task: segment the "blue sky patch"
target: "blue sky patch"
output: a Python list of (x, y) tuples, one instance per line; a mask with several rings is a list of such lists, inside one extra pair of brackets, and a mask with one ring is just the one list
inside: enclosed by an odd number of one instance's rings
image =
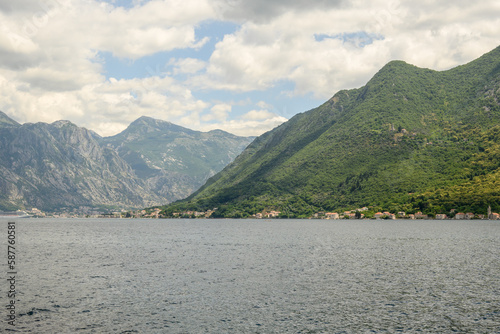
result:
[[(108, 3), (114, 6), (115, 7), (122, 7), (128, 9), (133, 8), (134, 6), (134, 0), (100, 0), (100, 2), (103, 2)], [(147, 1), (142, 1), (145, 2)]]
[[(252, 110), (256, 110), (265, 109), (277, 115), (288, 119), (292, 117), (296, 114), (302, 112), (312, 109), (320, 105), (324, 101), (315, 98), (311, 93), (304, 96), (295, 96), (292, 98), (283, 92), (293, 92), (295, 85), (292, 81), (283, 80), (277, 83), (271, 88), (262, 91), (236, 92), (219, 90), (211, 91), (198, 91), (193, 93), (195, 98), (210, 102), (214, 104), (221, 103), (227, 103), (232, 104), (232, 111), (228, 119), (235, 119), (244, 114)], [(258, 106), (258, 102), (264, 102), (271, 107), (268, 108)]]
[(344, 43), (351, 43), (361, 48), (371, 44), (377, 40), (385, 40), (384, 36), (377, 34), (369, 33), (362, 31), (358, 32), (344, 33), (332, 35), (324, 34), (315, 34), (315, 40), (319, 42), (323, 41), (326, 39), (336, 39), (340, 40)]
[(188, 48), (156, 53), (152, 55), (145, 56), (135, 60), (116, 57), (111, 52), (105, 51), (99, 51), (96, 59), (103, 64), (104, 74), (108, 80), (110, 78), (123, 79), (144, 78), (154, 76), (163, 76), (168, 69), (167, 65), (170, 59), (194, 58), (204, 61), (208, 61), (214, 50), (217, 43), (223, 40), (224, 36), (233, 33), (241, 27), (235, 23), (216, 21), (207, 21), (202, 23), (196, 28), (195, 32), (197, 40), (199, 41), (206, 37), (211, 38), (200, 49)]

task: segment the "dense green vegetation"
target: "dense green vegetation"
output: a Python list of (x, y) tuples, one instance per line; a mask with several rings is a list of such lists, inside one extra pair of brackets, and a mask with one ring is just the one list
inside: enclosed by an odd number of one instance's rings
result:
[(363, 88), (341, 91), (320, 107), (298, 115), (275, 129), (257, 138), (238, 158), (191, 196), (164, 208), (166, 214), (187, 210), (202, 211), (218, 207), (214, 217), (246, 217), (265, 210), (280, 210), (282, 217), (307, 217), (318, 211), (335, 211), (366, 206), (394, 211), (421, 212), (432, 214), (456, 210), (485, 213), (489, 204), (495, 212), (500, 210), (500, 67), (500, 47), (470, 63), (444, 72), (418, 68), (400, 61), (392, 61), (379, 71)]

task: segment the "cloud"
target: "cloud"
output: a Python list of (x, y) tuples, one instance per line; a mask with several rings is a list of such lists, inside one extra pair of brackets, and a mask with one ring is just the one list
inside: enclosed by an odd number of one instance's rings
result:
[(251, 110), (243, 115), (241, 118), (247, 120), (260, 120), (271, 119), (278, 116), (266, 110)]
[[(200, 86), (239, 91), (267, 90), (281, 81), (290, 81), (296, 84), (295, 93), (299, 95), (312, 93), (319, 98), (326, 98), (339, 89), (359, 85), (366, 79), (367, 71), (373, 72), (386, 61), (385, 50), (377, 47), (380, 41), (376, 40), (362, 49), (345, 43), (340, 39), (325, 39), (318, 41), (315, 37), (315, 33), (320, 32), (328, 34), (337, 32), (331, 30), (330, 20), (316, 12), (308, 14), (285, 14), (268, 24), (245, 23), (236, 34), (227, 36), (218, 44), (209, 61), (206, 74), (200, 76), (197, 82)], [(321, 22), (314, 26), (309, 25), (317, 20)], [(372, 57), (370, 61), (364, 58)]]
[(43, 1), (37, 0), (17, 0), (15, 1), (4, 1), (0, 2), (0, 12), (8, 13), (19, 12), (25, 12), (29, 13), (33, 12), (33, 9), (41, 9), (56, 5), (57, 7), (61, 3), (66, 1), (64, 0), (47, 0)]
[[(107, 81), (103, 74), (105, 65), (100, 58), (99, 52), (108, 51), (119, 57), (133, 59), (178, 48), (199, 48), (207, 42), (208, 38), (198, 39), (195, 35), (196, 26), (199, 22), (214, 17), (214, 11), (207, 0), (182, 0), (153, 1), (127, 9), (96, 1), (41, 0), (31, 1), (22, 0), (0, 5), (0, 89), (0, 108), (22, 122), (52, 122), (59, 119), (69, 119), (78, 124), (95, 130), (103, 135), (113, 134), (141, 115), (174, 121), (208, 108), (210, 104), (193, 97), (191, 89), (162, 73), (153, 73), (150, 78)], [(204, 64), (196, 59), (177, 59), (175, 65), (176, 72), (195, 73)]]
[(196, 128), (202, 131), (207, 131), (217, 129), (221, 129), (228, 132), (242, 136), (257, 136), (274, 128), (287, 121), (287, 119), (283, 117), (279, 116), (275, 116), (265, 119), (258, 120), (254, 120), (242, 119), (242, 118), (230, 120), (213, 124), (204, 124)]
[[(207, 39), (196, 40), (195, 31), (196, 25), (204, 20), (214, 18), (216, 14), (207, 0), (181, 0), (149, 1), (143, 5), (127, 9), (93, 1), (41, 0), (43, 1), (23, 1), (17, 6), (3, 6), (9, 9), (9, 15), (0, 13), (4, 25), (0, 41), (1, 45), (6, 44), (3, 40), (8, 39), (12, 47), (21, 53), (25, 48), (37, 49), (41, 52), (50, 51), (50, 47), (63, 45), (69, 48), (106, 51), (112, 52), (117, 57), (135, 59), (157, 52), (172, 50), (178, 48), (199, 48), (206, 43)], [(19, 12), (14, 9), (24, 9)]]
[(494, 30), (500, 23), (500, 7), (495, 1), (475, 2), (461, 2), (447, 4), (431, 2), (394, 1), (390, 2), (377, 0), (368, 3), (359, 1), (326, 4), (320, 1), (305, 9), (301, 1), (294, 2), (285, 10), (281, 1), (266, 4), (258, 2), (239, 3), (224, 14), (228, 17), (238, 17), (244, 10), (248, 11), (248, 18), (237, 32), (227, 36), (217, 44), (207, 67), (207, 72), (193, 81), (201, 87), (245, 92), (270, 89), (281, 82), (290, 82), (295, 85), (294, 96), (312, 94), (318, 99), (326, 99), (341, 89), (358, 87), (366, 83), (373, 74), (390, 60), (401, 59), (418, 66), (442, 70), (468, 62), (498, 45), (498, 39)]
[[(196, 124), (195, 128), (202, 131), (207, 131), (217, 129), (221, 129), (228, 132), (243, 136), (257, 136), (274, 128), (287, 121), (287, 118), (275, 114), (264, 109), (258, 110), (251, 110), (238, 116), (234, 115), (233, 119), (228, 119), (228, 115), (232, 112), (232, 105), (225, 103), (219, 103), (212, 106), (210, 113), (205, 114), (201, 119), (203, 122)], [(256, 105), (273, 107), (260, 100)], [(234, 104), (240, 106), (248, 104), (243, 101), (241, 101)]]
[(213, 106), (210, 113), (204, 115), (202, 118), (203, 121), (217, 121), (222, 122), (226, 121), (229, 114), (232, 110), (232, 106), (230, 104), (224, 103), (220, 103)]
[(168, 63), (169, 66), (173, 66), (173, 75), (184, 74), (194, 74), (206, 68), (207, 64), (206, 62), (195, 58), (184, 58), (178, 59), (172, 58)]
[[(27, 69), (26, 71), (20, 74), (18, 78), (24, 82), (29, 84), (32, 89), (38, 88), (50, 91), (67, 91), (76, 90), (82, 88), (85, 84), (99, 81), (104, 78), (98, 74), (98, 71), (91, 71), (79, 72), (79, 76), (75, 76), (75, 71), (79, 71), (76, 67), (70, 68), (62, 68), (58, 69), (40, 66)], [(89, 70), (90, 64), (87, 66), (82, 66), (82, 70)]]
[(260, 101), (256, 103), (257, 106), (263, 109), (273, 109), (274, 107), (270, 104), (264, 101)]
[[(105, 4), (98, 4), (87, 5), (80, 3), (69, 11), (67, 19), (71, 19), (72, 23), (66, 22), (65, 25), (75, 27), (74, 34), (64, 34), (71, 38), (76, 37), (85, 43), (87, 47), (92, 47), (99, 50), (112, 52), (115, 56), (124, 58), (137, 59), (143, 56), (162, 51), (167, 51), (179, 48), (200, 48), (207, 40), (197, 40), (195, 34), (195, 26), (200, 22), (207, 19), (213, 18), (215, 14), (207, 0), (173, 0), (159, 1), (149, 1), (142, 6), (125, 9)], [(87, 11), (86, 15), (81, 15), (81, 11)]]
[(319, 9), (324, 10), (338, 7), (345, 2), (341, 0), (317, 0), (313, 1), (309, 0), (296, 0), (292, 1), (284, 0), (272, 0), (274, 1), (262, 0), (247, 1), (241, 0), (221, 0), (215, 2), (224, 19), (240, 21), (244, 22), (248, 21), (259, 22), (268, 22), (273, 19), (290, 11), (301, 12)]
[(80, 89), (71, 91), (51, 92), (29, 88), (20, 89), (22, 83), (5, 80), (0, 80), (0, 109), (8, 113), (21, 122), (34, 122), (38, 121), (51, 122), (61, 119), (68, 119), (79, 125), (92, 129), (104, 136), (115, 134), (124, 129), (130, 122), (143, 115), (174, 122), (186, 121), (186, 117), (194, 113), (198, 113), (208, 108), (210, 104), (195, 98), (190, 90), (169, 77), (154, 77), (152, 78), (121, 80), (111, 79), (107, 81), (94, 84), (88, 84)]

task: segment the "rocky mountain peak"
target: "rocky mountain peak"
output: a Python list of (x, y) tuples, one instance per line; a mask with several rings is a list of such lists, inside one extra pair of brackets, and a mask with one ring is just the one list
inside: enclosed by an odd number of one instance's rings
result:
[(78, 126), (67, 120), (61, 120), (48, 124), (44, 122), (19, 124), (0, 111), (0, 210), (34, 207), (51, 210), (61, 207), (95, 206), (104, 205), (124, 208), (141, 207), (162, 204), (186, 197), (236, 157), (249, 142), (249, 138), (221, 134), (217, 136), (191, 130), (163, 121), (144, 116), (136, 120), (125, 130), (116, 136), (103, 138), (94, 132)]
[(0, 127), (16, 127), (20, 126), (20, 124), (5, 114), (4, 112), (0, 111)]
[(71, 122), (67, 120), (60, 120), (53, 122), (52, 125), (58, 128), (61, 128), (65, 126), (77, 127), (76, 125)]

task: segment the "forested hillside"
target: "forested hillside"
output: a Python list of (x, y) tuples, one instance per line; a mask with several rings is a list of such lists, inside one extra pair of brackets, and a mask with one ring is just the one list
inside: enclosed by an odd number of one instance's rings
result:
[(363, 88), (340, 91), (320, 107), (298, 115), (271, 131), (257, 138), (235, 161), (208, 181), (201, 189), (185, 200), (164, 208), (167, 215), (176, 211), (218, 209), (213, 216), (228, 217), (244, 217), (266, 210), (277, 210), (285, 217), (306, 217), (315, 212), (348, 209), (365, 206), (377, 206), (388, 210), (421, 211), (428, 213), (447, 212), (452, 209), (485, 212), (489, 204), (495, 211), (500, 208), (500, 47), (472, 62), (443, 72), (419, 68), (400, 61), (389, 62)]

